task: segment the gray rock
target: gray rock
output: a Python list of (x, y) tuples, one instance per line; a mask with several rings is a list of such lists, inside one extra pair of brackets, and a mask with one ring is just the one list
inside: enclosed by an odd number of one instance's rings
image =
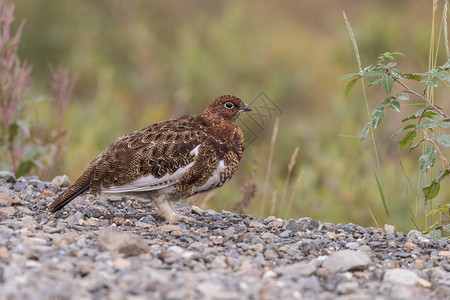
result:
[(22, 181), (20, 182), (16, 182), (14, 185), (14, 190), (17, 192), (19, 192), (23, 190), (27, 187), (27, 183), (26, 182), (22, 182)]
[(67, 218), (67, 223), (70, 225), (79, 224), (79, 220), (84, 218), (84, 214), (82, 212), (78, 211), (76, 213), (72, 215)]
[(190, 245), (189, 245), (188, 249), (192, 251), (196, 251), (202, 253), (206, 247), (207, 245), (203, 243), (199, 242), (195, 242)]
[(308, 276), (310, 277), (301, 277), (298, 281), (298, 285), (302, 291), (309, 291), (318, 292), (322, 289), (321, 288), (320, 282), (317, 277), (313, 276)]
[(385, 282), (389, 282), (397, 284), (410, 285), (415, 285), (419, 277), (414, 271), (406, 269), (390, 269), (385, 272), (383, 277), (383, 281)]
[(292, 231), (290, 230), (286, 230), (282, 232), (279, 236), (281, 238), (288, 238), (292, 236)]
[(15, 181), (15, 177), (14, 173), (7, 171), (0, 171), (0, 178), (7, 180), (5, 181), (7, 182), (14, 183)]
[(311, 230), (318, 227), (320, 223), (320, 222), (317, 221), (310, 218), (301, 218), (297, 220), (295, 220), (291, 219), (287, 221), (286, 228), (287, 230), (291, 230), (292, 232), (296, 232), (308, 230)]
[(327, 260), (323, 262), (322, 266), (327, 269), (331, 272), (344, 272), (354, 270), (358, 270), (365, 269), (371, 262), (370, 258), (366, 254), (362, 252), (350, 250), (340, 250), (342, 251), (335, 252), (330, 255)]
[(336, 288), (336, 292), (340, 294), (346, 294), (351, 293), (357, 289), (358, 287), (358, 282), (354, 281), (348, 281), (350, 282), (345, 282), (338, 284)]
[(408, 241), (411, 241), (415, 239), (419, 240), (419, 242), (428, 243), (430, 242), (430, 240), (422, 235), (422, 233), (416, 230), (411, 230), (407, 235)]
[(360, 246), (360, 244), (356, 242), (350, 242), (345, 244), (345, 248), (353, 250), (357, 250)]
[(67, 175), (64, 175), (60, 176), (56, 176), (51, 182), (52, 185), (55, 186), (62, 188), (66, 188), (70, 186), (70, 180)]
[(106, 229), (105, 229), (100, 232), (98, 239), (98, 247), (100, 251), (104, 251), (115, 252), (123, 254), (126, 256), (134, 256), (145, 253), (149, 252), (149, 247), (146, 241), (140, 236), (135, 234), (127, 233), (116, 232)]
[(7, 192), (1, 192), (0, 195), (0, 206), (10, 206), (12, 204), (13, 200), (11, 194)]
[(303, 276), (309, 276), (314, 273), (317, 269), (317, 268), (316, 264), (312, 261), (308, 262), (303, 262), (291, 264), (292, 265), (281, 266), (274, 269), (274, 272), (281, 276), (286, 275), (293, 275), (297, 274)]

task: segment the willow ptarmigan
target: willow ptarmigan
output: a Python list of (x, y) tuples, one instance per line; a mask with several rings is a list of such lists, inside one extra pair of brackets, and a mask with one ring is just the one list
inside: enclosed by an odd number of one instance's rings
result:
[(168, 221), (173, 223), (180, 220), (193, 221), (189, 217), (181, 215), (173, 208), (172, 203), (199, 193), (206, 192), (221, 186), (229, 180), (237, 168), (242, 157), (245, 146), (242, 130), (235, 123), (236, 118), (245, 111), (251, 111), (250, 107), (237, 97), (229, 95), (225, 95), (215, 98), (200, 115), (186, 115), (178, 118), (157, 123), (119, 138), (102, 152), (96, 159), (92, 161), (82, 175), (49, 206), (50, 212), (56, 212), (78, 196), (89, 190), (95, 194), (102, 193), (125, 193), (153, 200), (160, 214)]

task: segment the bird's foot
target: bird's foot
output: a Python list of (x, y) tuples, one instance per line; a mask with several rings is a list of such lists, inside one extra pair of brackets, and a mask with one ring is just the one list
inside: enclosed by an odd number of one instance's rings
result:
[(154, 200), (154, 202), (158, 210), (158, 212), (167, 222), (172, 224), (176, 224), (182, 221), (186, 223), (196, 223), (199, 222), (195, 219), (191, 217), (185, 216), (177, 212), (172, 205), (172, 203), (168, 201), (166, 197), (163, 195)]
[(191, 211), (196, 214), (201, 215), (203, 215), (201, 214), (205, 211), (197, 206), (194, 205), (191, 207)]

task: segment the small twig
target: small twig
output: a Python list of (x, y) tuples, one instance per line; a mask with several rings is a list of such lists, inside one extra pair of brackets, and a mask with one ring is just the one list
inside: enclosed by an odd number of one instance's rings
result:
[(394, 76), (389, 70), (384, 70), (384, 72), (405, 88), (406, 90), (405, 92), (411, 93), (425, 101), (430, 107), (444, 117), (447, 118), (448, 116), (438, 108), (434, 105), (424, 96), (423, 96), (411, 89), (406, 85), (399, 79)]

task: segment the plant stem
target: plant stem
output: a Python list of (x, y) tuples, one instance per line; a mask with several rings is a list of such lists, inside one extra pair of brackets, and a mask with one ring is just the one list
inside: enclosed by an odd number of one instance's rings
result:
[(426, 102), (431, 108), (444, 117), (447, 118), (448, 116), (433, 104), (429, 101), (427, 97), (423, 96), (411, 89), (399, 79), (394, 76), (389, 70), (384, 70), (386, 74), (390, 76), (393, 80), (397, 82), (401, 85), (406, 89), (405, 92), (412, 94), (413, 94)]

